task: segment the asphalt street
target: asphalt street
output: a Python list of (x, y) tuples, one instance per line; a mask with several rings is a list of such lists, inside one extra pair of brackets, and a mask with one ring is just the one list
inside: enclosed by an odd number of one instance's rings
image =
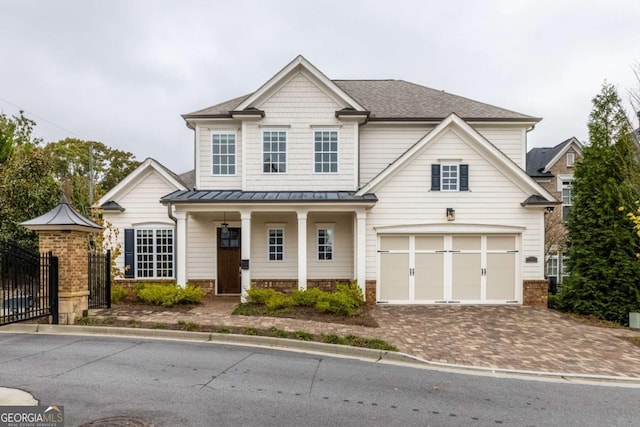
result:
[(0, 333), (0, 386), (16, 388), (30, 392), (43, 405), (64, 405), (67, 426), (78, 426), (97, 420), (113, 417), (130, 418), (132, 425), (183, 426), (471, 426), (499, 425), (538, 426), (578, 425), (583, 426), (636, 425), (640, 417), (640, 389), (619, 387), (510, 379), (435, 371), (419, 368), (265, 349), (196, 342), (87, 336)]

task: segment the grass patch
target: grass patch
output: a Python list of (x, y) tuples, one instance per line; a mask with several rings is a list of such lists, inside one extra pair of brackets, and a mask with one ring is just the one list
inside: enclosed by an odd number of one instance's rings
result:
[(301, 331), (299, 330), (294, 332), (294, 337), (296, 340), (307, 341), (313, 341), (314, 339), (314, 335), (305, 331)]
[(141, 322), (135, 319), (131, 319), (127, 321), (127, 325), (130, 327), (135, 328), (141, 327)]
[(77, 317), (75, 320), (75, 324), (85, 326), (95, 325), (97, 322), (96, 318), (92, 317)]
[(181, 320), (177, 322), (177, 325), (178, 329), (185, 331), (195, 331), (199, 329), (199, 325), (196, 323), (188, 321), (183, 321)]
[(223, 334), (229, 334), (232, 332), (230, 328), (228, 327), (223, 326), (218, 328), (217, 327), (216, 333)]
[(104, 325), (112, 325), (116, 323), (117, 319), (115, 316), (109, 316), (102, 318), (101, 323)]
[(274, 326), (273, 326), (268, 329), (268, 330), (271, 335), (278, 338), (286, 338), (290, 335), (287, 331), (280, 329)]
[(167, 325), (164, 323), (155, 323), (151, 325), (151, 329), (167, 329)]
[(258, 329), (250, 327), (246, 328), (245, 328), (242, 333), (244, 335), (256, 336), (260, 335)]

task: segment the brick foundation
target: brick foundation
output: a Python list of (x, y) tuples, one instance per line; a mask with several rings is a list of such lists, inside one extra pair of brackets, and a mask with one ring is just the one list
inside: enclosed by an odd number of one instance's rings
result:
[(353, 281), (350, 279), (308, 279), (307, 282), (307, 288), (318, 288), (323, 291), (332, 292), (336, 292), (336, 285), (339, 283), (350, 283)]
[(547, 308), (548, 304), (548, 290), (549, 282), (546, 278), (542, 280), (523, 280), (523, 305), (528, 306), (534, 306)]
[[(127, 290), (130, 298), (135, 298), (134, 291), (135, 286), (141, 283), (156, 284), (174, 284), (176, 283), (175, 279), (129, 279), (117, 278), (112, 281), (113, 284), (120, 286)], [(189, 279), (187, 285), (198, 286), (202, 288), (207, 296), (213, 296), (215, 293), (215, 279)]]
[(215, 279), (188, 279), (186, 284), (193, 286), (197, 286), (204, 290), (207, 296), (215, 296)]
[(288, 294), (292, 292), (293, 290), (298, 288), (298, 283), (297, 279), (251, 279), (251, 288), (264, 289), (270, 288), (283, 293)]
[(367, 304), (370, 305), (375, 305), (376, 303), (376, 284), (377, 284), (376, 280), (366, 280), (365, 285), (365, 299)]

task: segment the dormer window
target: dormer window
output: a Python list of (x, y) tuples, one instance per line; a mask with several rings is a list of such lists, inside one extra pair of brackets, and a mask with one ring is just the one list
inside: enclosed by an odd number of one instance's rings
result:
[(568, 152), (566, 156), (566, 166), (571, 167), (575, 166), (574, 165), (575, 159), (575, 153), (571, 152)]

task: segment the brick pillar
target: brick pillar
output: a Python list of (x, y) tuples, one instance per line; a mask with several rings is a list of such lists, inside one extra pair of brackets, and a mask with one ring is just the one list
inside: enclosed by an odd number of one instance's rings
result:
[(523, 305), (528, 306), (534, 306), (548, 308), (548, 290), (549, 282), (546, 278), (542, 280), (524, 280), (523, 285)]
[(37, 230), (39, 241), (39, 249), (42, 253), (51, 251), (58, 258), (59, 265), (58, 296), (59, 324), (73, 325), (76, 318), (87, 315), (89, 290), (88, 283), (88, 252), (90, 232), (73, 230), (58, 231), (42, 230)]

